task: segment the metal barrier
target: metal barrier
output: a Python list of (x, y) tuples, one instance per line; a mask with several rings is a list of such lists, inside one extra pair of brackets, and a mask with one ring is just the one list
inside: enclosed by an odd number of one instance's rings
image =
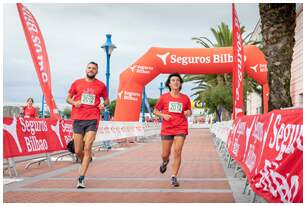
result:
[(251, 202), (257, 202), (255, 201), (266, 202), (254, 192), (252, 190), (250, 186), (247, 178), (245, 174), (241, 168), (229, 154), (227, 150), (227, 138), (230, 130), (232, 126), (232, 121), (226, 121), (222, 122), (217, 122), (211, 125), (210, 131), (213, 135), (213, 139), (218, 152), (222, 154), (221, 155), (224, 159), (228, 168), (230, 168), (234, 167), (234, 177), (238, 177), (238, 176), (243, 179), (244, 183), (242, 194), (251, 195)]
[(17, 163), (26, 162), (27, 162), (25, 168), (27, 169), (31, 167), (29, 166), (36, 164), (40, 165), (42, 162), (47, 161), (48, 167), (50, 167), (51, 169), (52, 165), (51, 156), (60, 155), (67, 154), (65, 153), (69, 153), (72, 154), (69, 152), (64, 150), (62, 151), (58, 151), (50, 153), (44, 153), (28, 156), (23, 156), (11, 158), (4, 159), (3, 166), (3, 171), (8, 170), (9, 176), (12, 177), (16, 176), (17, 178), (18, 174), (17, 172), (16, 165)]
[[(132, 122), (127, 123), (117, 122), (109, 122), (107, 123), (103, 122), (103, 126), (105, 124), (110, 125), (115, 127), (111, 134), (112, 138), (105, 138), (105, 134), (98, 136), (99, 134), (97, 132), (97, 137), (95, 142), (93, 146), (93, 150), (96, 151), (106, 150), (107, 151), (111, 150), (117, 144), (116, 140), (124, 139), (124, 141), (128, 142), (132, 141), (131, 138), (133, 138), (133, 141), (142, 142), (146, 142), (147, 139), (157, 136), (160, 132), (160, 123), (155, 123), (151, 122), (142, 124), (137, 122), (134, 124), (138, 124), (140, 130), (136, 133), (128, 132), (124, 134), (117, 129), (121, 126), (133, 126)], [(55, 152), (47, 153), (43, 153), (34, 155), (14, 157), (4, 159), (3, 166), (3, 171), (8, 171), (10, 177), (18, 176), (16, 167), (16, 163), (27, 162), (25, 168), (27, 169), (31, 167), (32, 165), (36, 164), (40, 165), (43, 162), (47, 161), (48, 167), (52, 167), (51, 156), (56, 156), (55, 161), (57, 161), (62, 158), (66, 156), (71, 156), (72, 162), (78, 162), (78, 159), (75, 154), (73, 154), (66, 150), (61, 150)], [(121, 138), (120, 134), (125, 137)]]

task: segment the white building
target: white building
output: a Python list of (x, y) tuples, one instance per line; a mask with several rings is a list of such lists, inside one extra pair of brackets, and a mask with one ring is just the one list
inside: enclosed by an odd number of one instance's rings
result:
[(303, 107), (303, 5), (301, 4), (297, 4), (297, 9), (296, 13), (297, 15), (296, 21), (295, 36), (295, 43), (293, 56), (293, 60), (291, 70), (291, 81), (290, 90), (292, 101), (294, 107)]

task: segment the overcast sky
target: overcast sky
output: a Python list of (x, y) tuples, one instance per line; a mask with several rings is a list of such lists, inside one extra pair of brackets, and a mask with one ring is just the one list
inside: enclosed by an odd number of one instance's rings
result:
[[(151, 47), (191, 48), (200, 46), (191, 40), (192, 37), (205, 36), (214, 40), (210, 27), (216, 28), (223, 21), (231, 27), (231, 4), (104, 4), (24, 4), (32, 13), (35, 17), (43, 34), (48, 54), (51, 71), (53, 95), (57, 104), (64, 104), (68, 89), (74, 80), (85, 76), (85, 66), (90, 61), (96, 61), (99, 65), (98, 79), (105, 81), (105, 52), (99, 47), (105, 43), (105, 34), (111, 33), (113, 42), (117, 47), (111, 57), (110, 97), (112, 101), (116, 97), (119, 75), (123, 71), (145, 53)], [(34, 98), (36, 106), (40, 106), (42, 93), (28, 48), (15, 4), (3, 4), (4, 14), (3, 35), (4, 43), (3, 98), (4, 105), (14, 102), (23, 104), (30, 95)], [(247, 33), (252, 32), (259, 18), (258, 4), (237, 4), (236, 7), (241, 25), (245, 25)], [(146, 90), (149, 97), (157, 98), (159, 94), (158, 88), (161, 81), (165, 81), (167, 75), (161, 75), (147, 85)], [(183, 85), (183, 92), (190, 95), (192, 83)]]

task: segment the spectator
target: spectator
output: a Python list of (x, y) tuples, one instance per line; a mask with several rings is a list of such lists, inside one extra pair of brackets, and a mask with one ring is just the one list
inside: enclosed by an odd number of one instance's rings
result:
[(33, 105), (34, 101), (32, 97), (29, 97), (27, 100), (27, 105), (23, 107), (22, 108), (22, 112), (21, 112), (23, 117), (26, 118), (37, 118), (37, 113), (36, 109)]

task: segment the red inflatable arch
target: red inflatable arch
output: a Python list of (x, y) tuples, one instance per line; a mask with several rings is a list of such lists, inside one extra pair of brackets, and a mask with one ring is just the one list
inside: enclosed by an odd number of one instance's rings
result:
[[(114, 120), (119, 121), (138, 121), (141, 107), (142, 93), (145, 86), (157, 76), (160, 74), (172, 73), (176, 72), (182, 74), (215, 74), (232, 73), (233, 63), (232, 47), (212, 48), (161, 48), (153, 47), (133, 64), (121, 73), (117, 97), (116, 107)], [(267, 63), (262, 52), (255, 46), (244, 46), (245, 58), (245, 70), (249, 76), (263, 86), (264, 98), (264, 113), (267, 113), (268, 99), (268, 95), (269, 89), (267, 79)]]

